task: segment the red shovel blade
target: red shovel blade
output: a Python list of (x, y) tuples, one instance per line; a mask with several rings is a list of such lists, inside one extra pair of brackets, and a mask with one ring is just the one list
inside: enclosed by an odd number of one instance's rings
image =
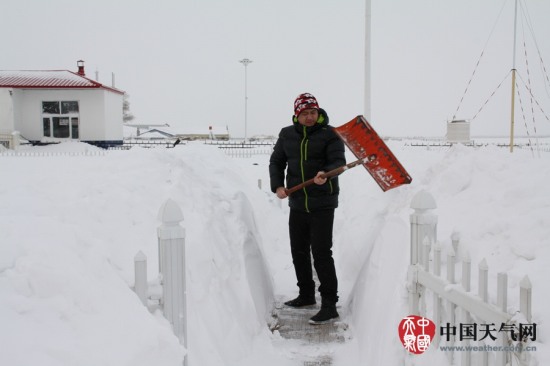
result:
[(336, 132), (346, 145), (358, 159), (363, 159), (368, 158), (363, 165), (378, 184), (384, 192), (390, 189), (395, 188), (401, 185), (411, 183), (412, 179), (404, 168), (377, 133), (363, 116), (358, 116), (346, 124), (335, 128)]

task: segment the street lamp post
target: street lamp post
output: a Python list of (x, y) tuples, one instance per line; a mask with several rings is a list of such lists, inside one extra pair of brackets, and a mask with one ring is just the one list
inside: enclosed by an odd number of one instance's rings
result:
[(247, 67), (250, 63), (254, 62), (253, 61), (247, 58), (245, 58), (241, 60), (238, 61), (243, 64), (245, 68), (245, 129), (244, 140), (246, 143), (247, 137), (247, 99), (248, 101), (247, 92)]

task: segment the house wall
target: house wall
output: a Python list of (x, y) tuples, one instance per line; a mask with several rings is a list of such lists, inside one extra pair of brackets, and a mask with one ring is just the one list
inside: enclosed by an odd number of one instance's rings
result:
[[(37, 141), (43, 139), (42, 108), (42, 101), (79, 100), (79, 139), (83, 141), (105, 141), (122, 140), (122, 95), (111, 92), (104, 89), (16, 89), (13, 94), (14, 100), (14, 121), (15, 129), (19, 131), (24, 138)], [(116, 100), (119, 100), (119, 107), (115, 108)], [(117, 97), (106, 96), (114, 93)]]
[(14, 118), (13, 99), (12, 95), (13, 91), (11, 88), (0, 88), (0, 133), (11, 133), (14, 129)]
[(106, 140), (123, 140), (123, 95), (111, 92), (104, 90), (105, 112), (105, 132)]
[(79, 100), (80, 122), (80, 140), (89, 141), (105, 140), (104, 104), (103, 95), (103, 90), (96, 89), (92, 90), (86, 90), (83, 95), (84, 99)]

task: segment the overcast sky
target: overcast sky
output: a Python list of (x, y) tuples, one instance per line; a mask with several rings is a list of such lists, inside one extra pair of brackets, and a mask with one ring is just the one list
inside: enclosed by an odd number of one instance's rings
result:
[[(73, 1), (65, 0), (3, 0), (0, 18), (0, 70), (41, 70), (64, 69), (76, 71), (76, 60), (85, 60), (86, 75), (94, 80), (97, 70), (100, 82), (109, 85), (114, 72), (117, 87), (127, 92), (136, 123), (168, 123), (179, 133), (203, 131), (210, 125), (227, 127), (233, 136), (244, 136), (245, 97), (245, 67), (238, 61), (246, 57), (254, 61), (248, 67), (248, 112), (247, 135), (274, 134), (290, 123), (293, 101), (302, 92), (312, 92), (328, 113), (332, 124), (338, 126), (364, 112), (364, 57), (365, 1), (361, 0), (185, 0), (117, 0)], [(501, 87), (472, 122), (472, 134), (509, 135), (513, 25), (514, 0), (372, 0), (372, 125), (383, 135), (445, 136), (447, 121), (453, 117), (482, 51), (484, 55), (456, 118), (471, 119), (502, 81)], [(516, 125), (517, 134), (525, 134), (526, 124), (530, 133), (550, 134), (550, 122), (538, 112), (534, 124), (529, 111), (542, 109), (550, 117), (550, 83), (547, 79), (550, 69), (550, 0), (521, 0), (518, 27), (517, 67), (521, 83), (531, 83), (535, 98), (534, 102), (525, 91), (522, 97), (525, 122), (519, 104)], [(528, 56), (529, 74), (526, 69), (524, 38)], [(546, 68), (546, 76), (542, 71), (540, 56)]]

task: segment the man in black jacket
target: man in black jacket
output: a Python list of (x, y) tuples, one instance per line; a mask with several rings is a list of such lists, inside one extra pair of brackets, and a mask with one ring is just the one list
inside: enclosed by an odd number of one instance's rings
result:
[[(323, 324), (339, 316), (336, 309), (338, 283), (332, 253), (332, 234), (335, 209), (338, 205), (338, 197), (339, 189), (337, 176), (328, 179), (320, 177), (322, 174), (345, 164), (345, 152), (343, 143), (328, 124), (329, 118), (325, 111), (320, 108), (315, 97), (307, 92), (298, 96), (294, 104), (293, 124), (281, 130), (270, 160), (269, 170), (272, 191), (281, 199), (289, 197), (290, 214), (289, 219), (289, 231), (292, 257), (299, 289), (299, 297), (289, 301), (284, 304), (293, 307), (307, 306), (316, 304), (315, 295), (315, 284), (313, 279), (311, 263), (311, 253), (313, 254), (314, 266), (320, 283), (319, 290), (322, 299), (321, 310), (309, 320), (311, 324)], [(287, 187), (292, 187), (313, 178), (315, 183), (295, 192), (288, 197), (285, 188), (285, 168)]]

